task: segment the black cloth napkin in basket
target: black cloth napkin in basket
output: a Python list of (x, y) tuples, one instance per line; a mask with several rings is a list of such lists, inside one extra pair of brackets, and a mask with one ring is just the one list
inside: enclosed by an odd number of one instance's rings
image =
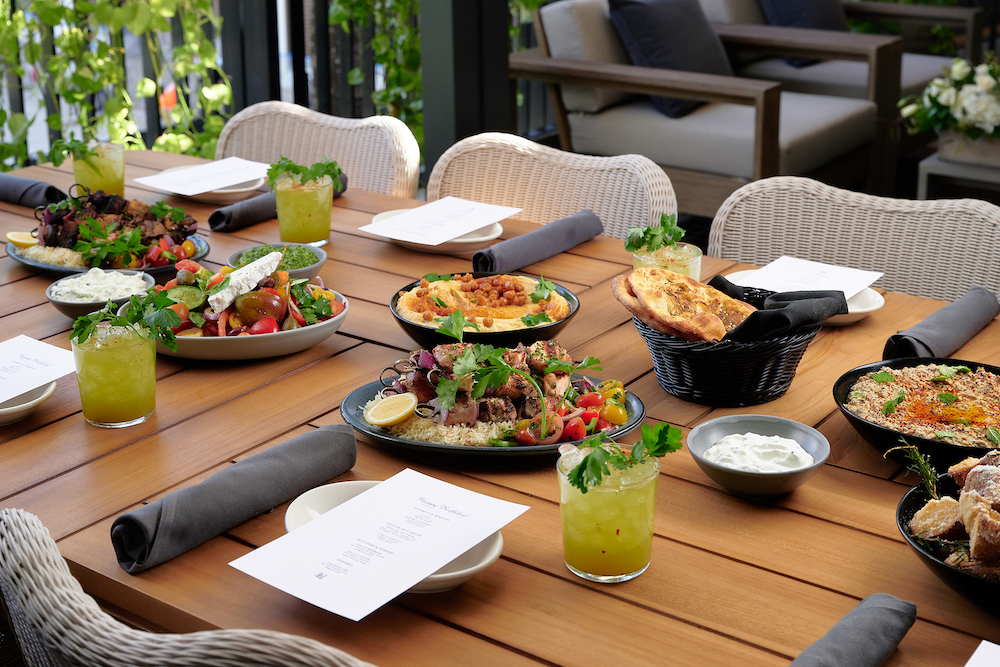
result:
[(877, 593), (867, 597), (839, 621), (822, 637), (807, 648), (791, 663), (791, 667), (880, 667), (894, 651), (916, 619), (916, 605), (884, 593)]
[(525, 267), (556, 255), (591, 239), (604, 232), (603, 224), (598, 216), (590, 210), (585, 209), (576, 214), (541, 226), (532, 232), (507, 240), (475, 253), (472, 262), (474, 271), (496, 273), (505, 273)]
[[(847, 302), (843, 292), (815, 290), (773, 293), (766, 297), (762, 308), (753, 313), (725, 336), (724, 340), (736, 342), (754, 342), (778, 337), (803, 326), (818, 325), (833, 315), (847, 313), (848, 309)], [(723, 276), (717, 275), (710, 280), (709, 285), (736, 299), (747, 301), (745, 294), (746, 289), (729, 281)]]
[(994, 293), (980, 286), (974, 286), (958, 300), (937, 310), (915, 326), (890, 336), (884, 348), (883, 359), (914, 357), (948, 357), (973, 337), (1000, 313), (1000, 303)]
[[(255, 224), (276, 218), (277, 214), (275, 194), (271, 192), (253, 197), (215, 210), (210, 214), (209, 224), (212, 231), (221, 232), (231, 232)], [(347, 189), (348, 179), (346, 174), (340, 174), (340, 180), (343, 187), (339, 190), (334, 189), (333, 199), (340, 197)]]
[(334, 478), (353, 467), (356, 459), (356, 442), (353, 428), (344, 424), (324, 427), (296, 437), (228, 467), (200, 483), (171, 493), (134, 511), (119, 516), (112, 525), (111, 537), (120, 566), (129, 573), (135, 574), (167, 561), (254, 517), (271, 510), (276, 506)]
[(43, 182), (31, 179), (0, 173), (0, 201), (33, 208), (65, 200), (67, 195), (54, 186)]

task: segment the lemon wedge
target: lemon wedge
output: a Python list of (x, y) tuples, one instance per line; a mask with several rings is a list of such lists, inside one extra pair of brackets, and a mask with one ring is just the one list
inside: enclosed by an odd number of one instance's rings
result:
[(36, 238), (29, 232), (24, 232), (16, 231), (6, 233), (6, 239), (19, 248), (27, 248), (36, 245), (38, 242)]
[(415, 394), (409, 393), (392, 395), (369, 408), (364, 415), (366, 421), (374, 426), (391, 426), (401, 423), (413, 415), (417, 404), (417, 398)]

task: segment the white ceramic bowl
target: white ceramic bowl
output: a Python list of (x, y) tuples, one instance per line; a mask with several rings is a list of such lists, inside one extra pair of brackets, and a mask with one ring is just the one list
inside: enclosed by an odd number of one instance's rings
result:
[[(781, 495), (789, 492), (807, 481), (818, 472), (830, 455), (830, 445), (826, 437), (816, 430), (802, 423), (776, 416), (755, 414), (739, 414), (720, 417), (703, 422), (691, 430), (687, 438), (687, 447), (699, 467), (714, 481), (736, 495), (755, 497)], [(807, 467), (785, 472), (752, 472), (732, 469), (704, 459), (705, 451), (725, 436), (750, 432), (765, 436), (774, 435), (794, 440), (814, 458), (814, 463)]]
[[(62, 278), (52, 283), (46, 290), (46, 296), (57, 310), (68, 317), (74, 319), (102, 309), (106, 303), (105, 301), (87, 302), (70, 302), (58, 300), (52, 297), (52, 289), (61, 282), (72, 279), (77, 279), (86, 274), (80, 273)], [(116, 269), (112, 270), (105, 269), (104, 273), (111, 273), (138, 274), (142, 276), (146, 286), (143, 291), (147, 290), (155, 285), (155, 279), (150, 275), (141, 271), (123, 270)], [(115, 305), (120, 307), (131, 299), (129, 295), (112, 301)]]
[[(480, 543), (423, 580), (408, 590), (409, 593), (436, 593), (451, 590), (466, 582), (477, 573), (487, 568), (497, 560), (502, 552), (503, 544), (502, 534), (498, 531)], [(289, 506), (285, 515), (285, 523), (286, 531), (290, 532), (326, 512), (380, 483), (379, 481), (343, 481), (312, 489), (296, 498)]]
[[(273, 247), (281, 249), (285, 246), (290, 246), (301, 245), (306, 246), (315, 253), (318, 258), (316, 262), (306, 267), (289, 271), (289, 277), (292, 279), (306, 278), (311, 280), (317, 276), (322, 268), (327, 257), (326, 253), (323, 249), (307, 244), (280, 242), (275, 244), (267, 244)], [(247, 247), (233, 253), (227, 258), (227, 264), (231, 267), (238, 268), (238, 262), (240, 257), (244, 252), (258, 248), (263, 244), (256, 245)]]
[(12, 424), (23, 420), (36, 408), (53, 394), (57, 385), (56, 380), (52, 382), (10, 399), (0, 404), (0, 426)]
[[(884, 297), (878, 292), (871, 288), (866, 288), (847, 300), (849, 313), (836, 315), (825, 320), (823, 324), (829, 326), (842, 326), (855, 323), (875, 311), (883, 307), (885, 303)], [(742, 286), (750, 286), (748, 280), (757, 270), (743, 270), (724, 275), (730, 282)]]

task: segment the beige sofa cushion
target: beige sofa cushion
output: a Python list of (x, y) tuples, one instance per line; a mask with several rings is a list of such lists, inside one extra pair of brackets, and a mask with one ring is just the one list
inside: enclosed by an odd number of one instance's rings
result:
[(749, 24), (764, 25), (766, 21), (757, 0), (698, 0), (709, 21), (719, 23)]
[[(628, 56), (609, 18), (608, 0), (561, 0), (542, 7), (540, 11), (551, 56), (555, 58), (591, 62), (630, 64)], [(638, 96), (614, 90), (573, 86), (561, 86), (563, 102), (568, 111), (597, 112), (610, 106), (634, 99)]]
[[(779, 58), (769, 58), (746, 65), (739, 70), (740, 76), (781, 82), (783, 90), (805, 93), (831, 95), (844, 97), (865, 98), (867, 94), (868, 64), (863, 62), (838, 60), (824, 61), (805, 68), (795, 68)], [(920, 94), (932, 78), (942, 76), (943, 67), (951, 67), (951, 58), (922, 54), (904, 53), (902, 58), (901, 79), (901, 97)]]
[[(569, 115), (574, 152), (600, 155), (636, 153), (647, 156), (658, 164), (752, 179), (753, 159), (754, 108), (749, 106), (729, 104), (709, 104), (680, 119), (666, 118), (647, 101), (636, 101), (595, 114), (573, 113)], [(867, 142), (874, 136), (876, 108), (870, 101), (782, 92), (779, 129), (780, 174), (802, 175)]]

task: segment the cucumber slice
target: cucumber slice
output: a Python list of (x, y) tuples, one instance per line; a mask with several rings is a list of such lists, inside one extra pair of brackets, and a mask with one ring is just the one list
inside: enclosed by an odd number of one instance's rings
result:
[(206, 293), (196, 286), (180, 285), (172, 288), (167, 291), (167, 296), (176, 302), (183, 303), (191, 310), (195, 310), (206, 302)]

